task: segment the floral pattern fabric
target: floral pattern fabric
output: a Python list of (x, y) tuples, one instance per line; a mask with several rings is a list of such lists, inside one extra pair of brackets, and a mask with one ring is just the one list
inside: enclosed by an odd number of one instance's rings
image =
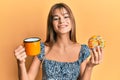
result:
[[(42, 74), (43, 72), (42, 76), (42, 80), (77, 80), (78, 76), (79, 78), (80, 70), (80, 65), (90, 54), (90, 53), (89, 49), (87, 45), (83, 44), (82, 46), (81, 44), (80, 56), (78, 60), (73, 62), (60, 62), (52, 60), (44, 59), (42, 66), (43, 71)], [(44, 43), (41, 43), (41, 52), (38, 56), (39, 60), (43, 60), (43, 59), (45, 55), (45, 48)]]

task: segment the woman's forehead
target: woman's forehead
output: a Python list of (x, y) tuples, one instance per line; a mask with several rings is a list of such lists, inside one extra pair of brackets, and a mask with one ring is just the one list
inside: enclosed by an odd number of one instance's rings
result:
[(58, 8), (53, 11), (53, 15), (62, 14), (62, 15), (67, 14), (68, 14), (68, 11), (64, 8)]

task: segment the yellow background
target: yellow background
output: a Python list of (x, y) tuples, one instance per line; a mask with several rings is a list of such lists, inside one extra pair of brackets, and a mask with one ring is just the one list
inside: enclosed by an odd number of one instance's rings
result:
[(87, 39), (93, 35), (101, 35), (106, 41), (106, 46), (104, 49), (104, 58), (103, 63), (102, 63), (94, 68), (91, 80), (120, 80), (120, 42), (119, 44), (120, 38), (120, 1), (118, 0), (0, 0), (0, 80), (17, 80), (17, 74), (18, 76), (17, 69), (17, 65), (16, 60), (14, 56), (14, 51), (17, 46), (21, 44), (22, 44), (24, 38), (34, 36), (39, 37), (44, 41), (45, 41), (46, 31), (46, 26), (47, 16), (50, 8), (54, 3), (59, 2), (63, 2), (69, 5), (72, 10), (76, 20), (77, 30), (77, 39), (79, 43), (83, 43), (87, 44)]

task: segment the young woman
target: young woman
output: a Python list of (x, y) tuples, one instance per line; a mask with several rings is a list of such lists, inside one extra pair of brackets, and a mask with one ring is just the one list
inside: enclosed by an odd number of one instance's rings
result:
[[(45, 42), (40, 44), (41, 46), (41, 52), (39, 55), (35, 56), (29, 70), (27, 71), (25, 65), (25, 60), (27, 56), (25, 51), (24, 47), (20, 45), (15, 51), (15, 56), (18, 61), (19, 75), (19, 79), (22, 80), (35, 80), (37, 74), (40, 68), (40, 65), (42, 65), (43, 73), (42, 80), (90, 80), (91, 75), (93, 67), (100, 63), (102, 61), (103, 53), (102, 49), (98, 46), (90, 50), (87, 45), (83, 44), (78, 44), (76, 41), (75, 22), (73, 15), (70, 8), (65, 4), (63, 3), (57, 3), (51, 7), (48, 17), (47, 26), (47, 37)], [(91, 55), (88, 61), (87, 57), (90, 55), (90, 54), (91, 51)]]

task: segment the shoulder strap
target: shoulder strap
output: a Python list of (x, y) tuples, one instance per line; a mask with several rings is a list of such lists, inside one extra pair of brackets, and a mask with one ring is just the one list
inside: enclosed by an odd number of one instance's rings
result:
[[(42, 65), (45, 59), (47, 54), (48, 54), (49, 50), (46, 54), (45, 52), (45, 46), (43, 42), (42, 44), (44, 48), (43, 47), (44, 50), (41, 50), (44, 54), (41, 60), (41, 62), (40, 66), (42, 67)], [(41, 47), (42, 47), (42, 46), (41, 45)]]
[(90, 54), (90, 52), (88, 46), (86, 44), (82, 44), (84, 45), (81, 45), (80, 55), (79, 59), (82, 63)]

